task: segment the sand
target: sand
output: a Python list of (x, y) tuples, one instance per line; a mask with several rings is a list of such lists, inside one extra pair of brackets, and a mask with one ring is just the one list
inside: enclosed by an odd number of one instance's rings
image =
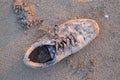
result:
[[(26, 33), (24, 30), (17, 22), (16, 17), (12, 9), (12, 0), (0, 0), (0, 80), (120, 80), (120, 0), (30, 0), (30, 4), (34, 9), (36, 13), (36, 15), (39, 19), (43, 19), (44, 21), (42, 25), (31, 27)], [(100, 34), (87, 46), (80, 51), (64, 59), (58, 63), (48, 68), (41, 70), (33, 69), (24, 65), (23, 60), (22, 61), (24, 54), (25, 53), (28, 47), (40, 38), (46, 34), (45, 29), (46, 31), (52, 29), (55, 25), (59, 25), (63, 23), (68, 20), (76, 18), (76, 17), (83, 18), (87, 18), (96, 20), (100, 27)], [(37, 30), (39, 27), (45, 30)]]

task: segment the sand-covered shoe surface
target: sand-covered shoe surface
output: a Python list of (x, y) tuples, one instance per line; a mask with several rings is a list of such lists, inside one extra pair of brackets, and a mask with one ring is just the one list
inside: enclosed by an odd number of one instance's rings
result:
[(27, 52), (25, 54), (24, 59), (24, 63), (29, 66), (33, 68), (45, 68), (58, 62), (64, 58), (70, 55), (75, 53), (84, 47), (89, 43), (97, 36), (99, 32), (99, 27), (95, 20), (89, 19), (73, 19), (75, 20), (70, 20), (64, 23), (59, 26), (56, 26), (52, 33), (52, 30), (51, 33), (46, 35), (43, 37), (37, 42), (33, 44), (32, 44), (30, 48), (28, 48)]

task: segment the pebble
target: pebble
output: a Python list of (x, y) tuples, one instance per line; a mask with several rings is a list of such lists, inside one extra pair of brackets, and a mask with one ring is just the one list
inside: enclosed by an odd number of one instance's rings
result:
[(109, 15), (108, 16), (107, 14), (103, 16), (107, 19), (109, 18)]

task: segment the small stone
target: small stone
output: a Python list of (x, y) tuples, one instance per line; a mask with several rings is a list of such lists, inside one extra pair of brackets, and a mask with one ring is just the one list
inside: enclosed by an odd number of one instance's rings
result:
[(35, 5), (38, 7), (40, 7), (40, 5), (38, 4)]
[(107, 14), (103, 16), (107, 19), (109, 18), (109, 15), (108, 16)]
[(27, 35), (28, 35), (28, 31), (24, 31), (24, 34)]
[(84, 62), (80, 62), (78, 66), (79, 70), (82, 70), (83, 71), (85, 67), (86, 66)]
[(76, 16), (73, 18), (78, 19), (79, 19), (79, 16)]
[(94, 66), (93, 68), (92, 66), (89, 70), (90, 72), (94, 72), (95, 70)]
[(92, 80), (91, 77), (87, 77), (86, 80)]
[(80, 3), (85, 2), (90, 2), (94, 0), (78, 0), (78, 2), (82, 2)]
[(75, 64), (76, 63), (72, 61), (74, 60), (70, 60), (70, 65), (72, 69), (75, 69), (76, 68)]
[(97, 59), (90, 59), (90, 63), (91, 62), (94, 67), (97, 61), (95, 60)]

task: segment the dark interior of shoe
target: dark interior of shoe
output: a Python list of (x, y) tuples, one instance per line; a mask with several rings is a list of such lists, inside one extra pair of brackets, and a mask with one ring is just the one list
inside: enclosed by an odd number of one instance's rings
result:
[(29, 56), (31, 62), (32, 61), (33, 62), (44, 63), (52, 60), (50, 53), (46, 45), (42, 46), (40, 46), (34, 49)]

